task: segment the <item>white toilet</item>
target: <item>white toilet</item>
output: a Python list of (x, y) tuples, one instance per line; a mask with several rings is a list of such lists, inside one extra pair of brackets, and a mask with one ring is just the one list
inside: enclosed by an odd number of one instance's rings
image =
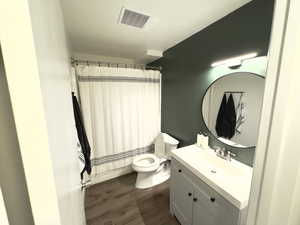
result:
[(155, 151), (153, 155), (149, 153), (136, 156), (133, 160), (132, 164), (132, 168), (137, 172), (136, 188), (141, 189), (149, 188), (159, 184), (169, 179), (170, 177), (170, 154), (171, 150), (176, 149), (179, 142), (175, 139), (169, 135), (165, 133), (160, 133), (155, 141)]

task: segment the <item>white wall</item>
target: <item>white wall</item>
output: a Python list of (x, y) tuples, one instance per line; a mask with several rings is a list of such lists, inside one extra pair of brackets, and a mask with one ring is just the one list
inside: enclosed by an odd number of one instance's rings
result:
[[(216, 134), (215, 128), (216, 124), (216, 120), (219, 109), (223, 95), (225, 91), (242, 91), (246, 92), (243, 98), (246, 106), (245, 111), (246, 118), (245, 122), (242, 127), (242, 135), (235, 135), (231, 140), (239, 144), (246, 146), (255, 146), (257, 140), (258, 130), (260, 119), (262, 105), (263, 101), (264, 85), (265, 84), (264, 79), (250, 73), (236, 73), (228, 76), (224, 76), (219, 80), (214, 83), (211, 87), (210, 100), (206, 99), (203, 102), (210, 105), (209, 109), (204, 109), (204, 114), (208, 115), (208, 124), (210, 129), (215, 136)], [(237, 104), (236, 97), (235, 100), (235, 104)], [(206, 95), (205, 98), (209, 97), (209, 95)]]
[[(75, 128), (72, 107), (69, 68), (69, 58), (61, 8), (59, 0), (44, 1), (36, 0), (19, 0), (17, 4), (13, 1), (2, 1), (0, 9), (1, 42), (7, 76), (8, 83), (24, 167), (28, 189), (35, 225), (81, 225), (85, 222), (78, 164), (75, 149)], [(6, 26), (9, 20), (10, 26)]]
[[(3, 63), (1, 51), (0, 52), (0, 125), (0, 184), (4, 197), (5, 203), (8, 213), (10, 224), (15, 225), (33, 225), (33, 220), (29, 198), (26, 183), (17, 135), (13, 115), (7, 83)], [(4, 215), (0, 215), (0, 224), (2, 225), (1, 219), (4, 219)], [(2, 198), (2, 194), (0, 193), (0, 198)]]
[(119, 63), (134, 64), (136, 63), (134, 59), (124, 58), (117, 57), (113, 57), (101, 55), (88, 54), (84, 53), (74, 52), (73, 54), (72, 52), (72, 57), (76, 59), (84, 60), (99, 61), (115, 63)]
[(76, 131), (72, 105), (71, 90), (70, 59), (63, 21), (63, 17), (59, 0), (44, 1), (36, 0), (30, 0), (30, 10), (37, 57), (39, 65), (40, 74), (40, 81), (47, 126), (49, 146), (51, 154), (58, 198), (59, 202), (60, 215), (62, 224), (66, 225), (70, 224), (75, 225), (79, 225), (84, 223), (82, 195), (81, 191), (80, 178), (76, 148)]

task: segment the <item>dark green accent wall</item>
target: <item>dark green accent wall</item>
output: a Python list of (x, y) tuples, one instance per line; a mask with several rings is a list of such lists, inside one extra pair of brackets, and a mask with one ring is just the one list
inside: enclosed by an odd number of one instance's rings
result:
[[(217, 74), (213, 78), (210, 76), (212, 68), (210, 66), (212, 62), (251, 52), (258, 52), (260, 56), (267, 55), (271, 30), (274, 0), (254, 0), (206, 28), (164, 52), (164, 56), (150, 65), (163, 66), (162, 75), (162, 131), (170, 134), (178, 139), (181, 147), (196, 143), (196, 134), (206, 130), (201, 113), (201, 102), (207, 88), (213, 81), (224, 74)], [(237, 158), (248, 165), (252, 165), (254, 154), (254, 149), (242, 150), (230, 149), (237, 154)]]

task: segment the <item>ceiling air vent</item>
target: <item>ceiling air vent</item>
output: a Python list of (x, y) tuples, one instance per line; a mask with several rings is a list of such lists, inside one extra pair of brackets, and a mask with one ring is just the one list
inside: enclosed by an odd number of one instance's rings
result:
[(139, 28), (143, 28), (147, 22), (150, 17), (146, 15), (130, 10), (125, 8), (124, 8), (121, 10), (120, 23), (123, 24)]

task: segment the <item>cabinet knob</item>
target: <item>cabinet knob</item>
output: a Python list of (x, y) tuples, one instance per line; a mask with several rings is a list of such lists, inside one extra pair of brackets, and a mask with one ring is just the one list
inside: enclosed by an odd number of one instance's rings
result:
[(188, 193), (188, 196), (191, 196), (192, 194), (193, 193)]
[(215, 202), (215, 198), (213, 197), (210, 198), (211, 202)]
[(177, 171), (180, 173), (183, 171), (180, 169)]
[(196, 202), (197, 200), (197, 198), (193, 198), (193, 201)]

